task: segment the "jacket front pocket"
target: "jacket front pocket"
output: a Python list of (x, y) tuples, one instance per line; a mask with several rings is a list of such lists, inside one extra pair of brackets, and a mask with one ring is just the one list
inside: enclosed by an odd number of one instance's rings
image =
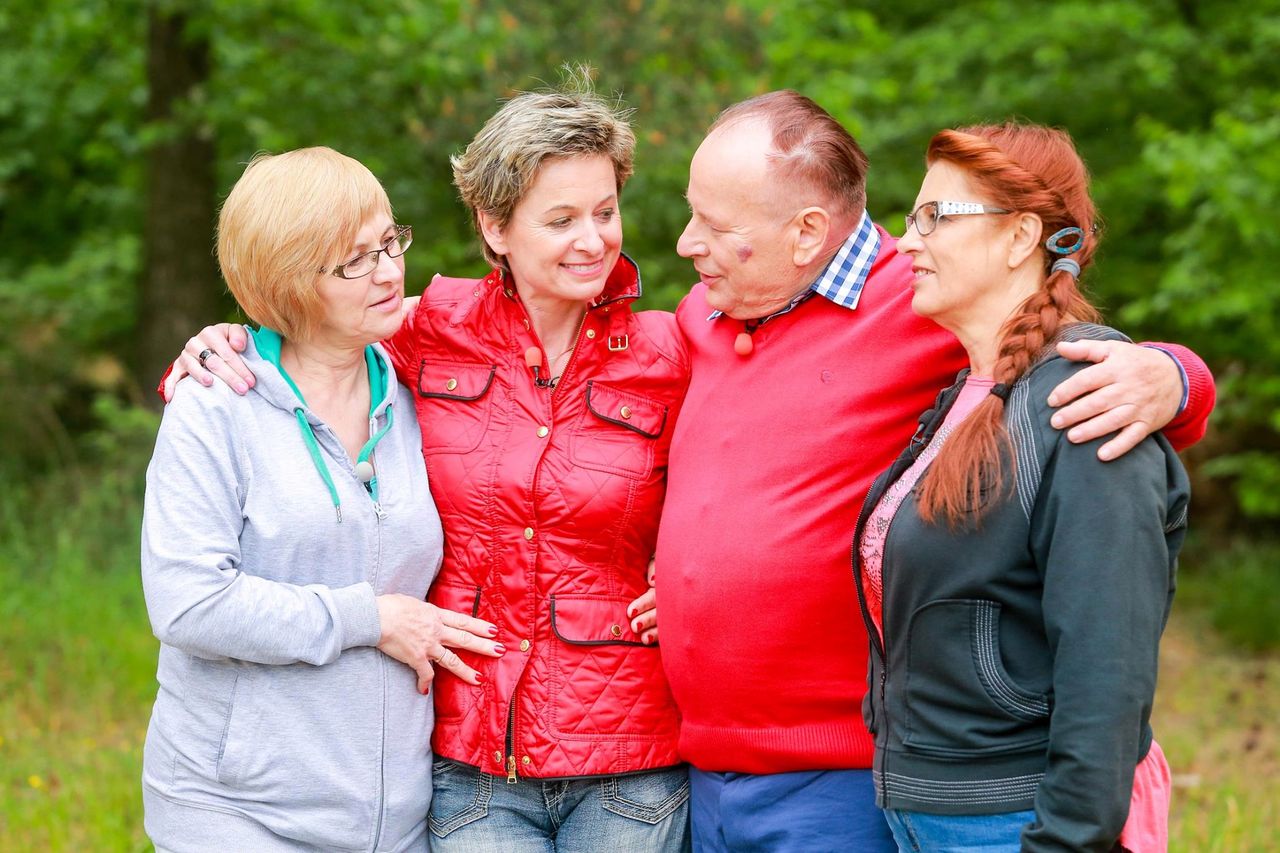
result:
[[(550, 644), (548, 687), (552, 728), (558, 736), (619, 736), (631, 738), (670, 738), (676, 735), (672, 701), (657, 647), (645, 646), (631, 630), (625, 609), (632, 599), (616, 596), (585, 594), (553, 594), (550, 603), (551, 625), (555, 641)], [(611, 697), (616, 679), (619, 697)], [(634, 688), (637, 684), (645, 685), (641, 691)]]
[(572, 462), (587, 468), (637, 478), (647, 477), (653, 470), (658, 441), (666, 430), (669, 407), (647, 397), (594, 381), (586, 382), (584, 414), (574, 431), (570, 445)]
[(417, 406), (425, 453), (467, 453), (477, 448), (488, 426), (493, 403), (489, 398), (497, 370), (496, 365), (449, 362), (423, 359), (420, 364), (416, 393)]
[(928, 604), (913, 613), (908, 632), (907, 667), (903, 696), (906, 710), (903, 745), (918, 752), (954, 757), (1015, 753), (1045, 744), (1051, 703), (1046, 693), (1027, 689), (1015, 682), (1004, 666), (999, 644), (999, 603), (980, 600), (945, 600)]

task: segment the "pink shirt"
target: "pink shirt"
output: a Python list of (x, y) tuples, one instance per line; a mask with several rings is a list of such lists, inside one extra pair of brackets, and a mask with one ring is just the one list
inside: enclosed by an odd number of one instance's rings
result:
[[(904, 497), (910, 493), (951, 433), (987, 396), (995, 383), (993, 379), (970, 375), (955, 402), (931, 442), (912, 465), (885, 493), (869, 517), (859, 546), (863, 569), (863, 586), (869, 612), (882, 639), (882, 601), (883, 585), (882, 564), (885, 542), (895, 514)], [(1171, 788), (1170, 770), (1160, 746), (1153, 741), (1148, 756), (1136, 767), (1129, 815), (1119, 840), (1123, 848), (1134, 853), (1154, 853), (1168, 849), (1168, 817)]]
[(883, 549), (892, 520), (902, 500), (912, 489), (937, 454), (949, 435), (972, 410), (987, 397), (995, 383), (994, 379), (974, 376), (970, 373), (963, 388), (933, 439), (912, 465), (884, 494), (867, 520), (860, 546), (860, 555), (863, 566), (863, 579), (864, 593), (872, 619), (882, 639), (882, 594), (883, 586), (882, 571)]

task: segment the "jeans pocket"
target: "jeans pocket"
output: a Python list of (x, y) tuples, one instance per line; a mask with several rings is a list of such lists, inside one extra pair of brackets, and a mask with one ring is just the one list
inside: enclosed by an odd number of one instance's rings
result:
[(602, 805), (604, 809), (614, 814), (652, 825), (656, 825), (669, 817), (688, 802), (690, 794), (690, 785), (686, 768), (680, 767), (675, 769), (654, 771), (629, 775), (607, 777), (600, 782)]
[(444, 838), (454, 831), (487, 816), (492, 795), (493, 778), (465, 764), (436, 756), (434, 760), (432, 784), (433, 790), (428, 819), (429, 828), (434, 836)]

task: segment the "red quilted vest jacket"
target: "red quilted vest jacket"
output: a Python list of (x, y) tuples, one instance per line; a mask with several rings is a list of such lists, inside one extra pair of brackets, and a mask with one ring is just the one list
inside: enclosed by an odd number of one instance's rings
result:
[(434, 683), (436, 719), (433, 746), (440, 755), (507, 777), (559, 778), (623, 773), (676, 765), (679, 721), (656, 647), (645, 647), (631, 630), (625, 607), (644, 590), (663, 500), (670, 438), (688, 383), (689, 359), (671, 313), (630, 311), (630, 302), (640, 294), (639, 270), (623, 255), (583, 322), (572, 357), (555, 388), (539, 387), (524, 355), (528, 347), (539, 347), (516, 291), (497, 269), (481, 281), (435, 277), (416, 311), (388, 345), (400, 380), (414, 391), (430, 483), (445, 530), (444, 562), (428, 601), (496, 623), (506, 653), (500, 660), (459, 652), (484, 678), (476, 688), (439, 669)]

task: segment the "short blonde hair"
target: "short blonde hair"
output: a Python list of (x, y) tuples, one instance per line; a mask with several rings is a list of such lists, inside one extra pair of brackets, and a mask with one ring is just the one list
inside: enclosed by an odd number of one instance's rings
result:
[(220, 209), (216, 252), (222, 274), (237, 303), (252, 320), (280, 332), (286, 338), (306, 339), (313, 331), (323, 312), (315, 284), (318, 276), (344, 260), (364, 224), (377, 214), (391, 215), (390, 202), (381, 184), (363, 164), (328, 147), (311, 147), (274, 155), (261, 153), (253, 157)]
[[(455, 186), (472, 215), (473, 225), (480, 234), (479, 217), (481, 210), (493, 218), (500, 229), (511, 221), (514, 209), (532, 187), (543, 161), (559, 158), (599, 155), (607, 156), (613, 164), (619, 195), (633, 171), (635, 138), (629, 123), (630, 112), (617, 101), (611, 103), (595, 93), (587, 67), (566, 68), (564, 81), (559, 88), (536, 92), (522, 92), (507, 102), (486, 123), (462, 154), (451, 157)], [(481, 243), (486, 260), (495, 267), (506, 267), (505, 261), (491, 249), (481, 233)]]

